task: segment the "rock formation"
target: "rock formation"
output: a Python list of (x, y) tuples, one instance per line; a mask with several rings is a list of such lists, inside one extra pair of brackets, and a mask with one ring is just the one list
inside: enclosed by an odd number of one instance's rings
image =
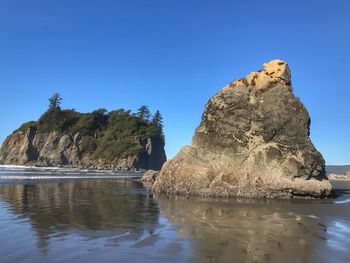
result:
[(143, 175), (142, 178), (141, 178), (137, 181), (153, 185), (153, 183), (154, 183), (156, 179), (159, 174), (159, 172), (154, 170), (150, 170), (146, 171)]
[(194, 135), (191, 146), (184, 147), (173, 159), (166, 162), (163, 167), (153, 186), (154, 191), (170, 194), (201, 196), (229, 197), (233, 196), (244, 197), (277, 197), (282, 198), (305, 197), (323, 198), (331, 195), (331, 186), (325, 174), (325, 163), (321, 154), (316, 150), (309, 137), (310, 129), (310, 118), (308, 112), (298, 98), (293, 95), (290, 70), (286, 62), (279, 60), (274, 60), (265, 64), (263, 70), (251, 73), (244, 78), (235, 81), (226, 86), (210, 99), (206, 106), (201, 122)]
[[(57, 128), (48, 127), (47, 124), (52, 118), (52, 113), (45, 117), (45, 121), (42, 120), (46, 113), (36, 122), (30, 122), (30, 125), (25, 124), (6, 138), (0, 151), (0, 163), (19, 165), (52, 166), (100, 169), (129, 170), (160, 170), (166, 159), (164, 148), (164, 140), (161, 129), (159, 129), (152, 124), (142, 120), (128, 112), (122, 110), (114, 111), (106, 115), (101, 113), (91, 113), (85, 114), (74, 112), (70, 110), (58, 110), (63, 117), (58, 118), (57, 122), (68, 119), (69, 125), (65, 125), (64, 128)], [(99, 123), (94, 119), (90, 122), (85, 121), (91, 117), (99, 114), (102, 116), (103, 124)], [(68, 114), (74, 114), (74, 122), (67, 118)]]

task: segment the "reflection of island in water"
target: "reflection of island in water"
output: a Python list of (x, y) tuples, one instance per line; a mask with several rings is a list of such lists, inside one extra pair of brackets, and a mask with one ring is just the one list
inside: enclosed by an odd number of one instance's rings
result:
[(34, 184), (28, 185), (24, 184), (0, 185), (0, 195), (2, 199), (11, 205), (11, 211), (24, 217), (28, 217), (30, 222), (38, 237), (38, 245), (41, 251), (45, 253), (48, 241), (51, 236), (63, 236), (69, 234), (77, 234), (90, 238), (96, 238), (108, 236), (116, 237), (120, 236), (119, 240), (115, 237), (114, 242), (129, 240), (136, 240), (143, 235), (145, 230), (152, 234), (157, 226), (158, 218), (158, 210), (157, 205), (150, 194), (142, 188), (136, 187), (135, 181), (127, 180), (117, 180), (105, 181), (88, 180), (86, 181), (77, 181), (51, 182)]

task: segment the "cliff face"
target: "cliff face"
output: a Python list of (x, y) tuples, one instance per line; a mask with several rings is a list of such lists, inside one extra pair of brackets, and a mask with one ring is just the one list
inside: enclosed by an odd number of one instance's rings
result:
[[(2, 146), (0, 154), (0, 162), (4, 164), (48, 166), (61, 166), (100, 169), (132, 170), (145, 169), (160, 170), (166, 159), (164, 148), (164, 140), (161, 130), (155, 126), (132, 115), (128, 112), (122, 111), (115, 111), (107, 115), (99, 114), (103, 120), (103, 124), (97, 126), (95, 120), (86, 125), (84, 121), (93, 114), (82, 114), (74, 112), (74, 118), (69, 119), (70, 124), (58, 129), (47, 126), (48, 120), (52, 121), (52, 113), (45, 113), (43, 116), (47, 115), (43, 122), (43, 117), (31, 125), (24, 125), (7, 137)], [(92, 122), (96, 127), (87, 129)], [(59, 113), (67, 119), (65, 113)], [(83, 120), (84, 125), (78, 124)], [(67, 112), (72, 115), (72, 110)], [(72, 124), (72, 119), (76, 122)], [(59, 117), (59, 121), (63, 118)], [(129, 126), (131, 122), (131, 129)]]
[(92, 155), (81, 150), (85, 137), (78, 133), (72, 134), (68, 134), (56, 132), (46, 133), (38, 133), (35, 128), (31, 127), (26, 131), (18, 131), (7, 137), (2, 148), (2, 164), (28, 165), (45, 166), (63, 166), (100, 169), (116, 169), (121, 170), (144, 169), (160, 170), (166, 159), (163, 140), (159, 137), (148, 138), (144, 140), (138, 140), (140, 151), (131, 156), (120, 158), (116, 158), (110, 161), (102, 158), (97, 158)]
[(183, 148), (178, 155), (164, 165), (162, 170), (153, 187), (154, 191), (190, 195), (221, 196), (264, 197), (278, 197), (289, 198), (301, 196), (306, 197), (324, 197), (330, 195), (331, 186), (325, 174), (325, 163), (321, 154), (316, 150), (309, 137), (310, 127), (310, 118), (307, 111), (300, 101), (293, 94), (291, 83), (290, 69), (285, 61), (275, 60), (264, 64), (264, 69), (250, 74), (245, 78), (234, 81), (225, 87), (209, 100), (202, 116), (202, 120), (193, 137), (192, 145)]

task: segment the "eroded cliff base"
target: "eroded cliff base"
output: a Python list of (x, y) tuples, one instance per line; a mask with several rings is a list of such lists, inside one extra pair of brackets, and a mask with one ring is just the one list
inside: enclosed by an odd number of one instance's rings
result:
[(152, 188), (153, 191), (170, 195), (181, 195), (189, 197), (220, 197), (227, 198), (231, 197), (252, 198), (282, 198), (286, 199), (295, 198), (328, 198), (334, 196), (329, 180), (322, 180), (312, 179), (306, 180), (301, 178), (289, 179), (291, 178), (281, 176), (277, 173), (272, 173), (267, 170), (254, 170), (248, 167), (232, 165), (229, 159), (220, 158), (218, 155), (216, 159), (210, 160), (199, 158), (197, 150), (190, 146), (183, 148), (177, 156), (165, 163), (157, 179)]

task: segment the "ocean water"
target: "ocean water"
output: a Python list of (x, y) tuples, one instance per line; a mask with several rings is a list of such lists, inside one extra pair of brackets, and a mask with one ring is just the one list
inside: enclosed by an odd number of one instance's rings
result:
[(239, 199), (221, 200), (170, 198), (153, 194), (135, 180), (140, 174), (120, 173), (66, 169), (44, 169), (2, 166), (0, 170), (0, 263), (25, 262), (31, 263), (50, 262), (234, 262), (350, 262), (350, 181), (332, 181), (340, 197), (332, 200), (267, 200)]

